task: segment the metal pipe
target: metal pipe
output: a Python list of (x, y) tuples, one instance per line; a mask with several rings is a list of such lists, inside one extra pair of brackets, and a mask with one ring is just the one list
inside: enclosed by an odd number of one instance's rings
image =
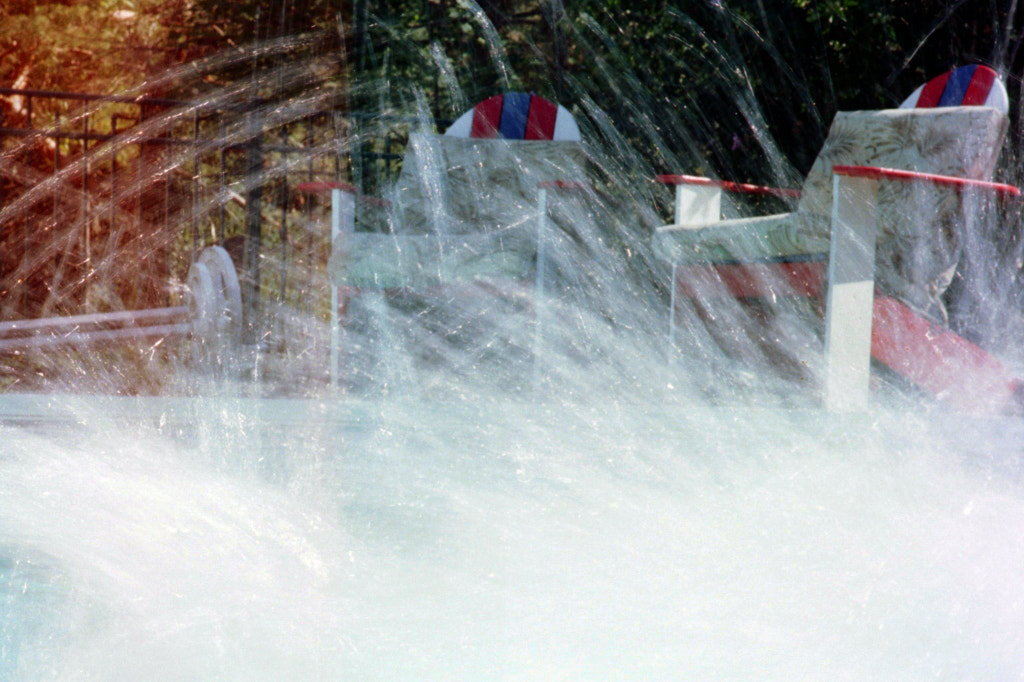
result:
[(6, 339), (0, 339), (0, 353), (9, 351), (68, 346), (84, 346), (118, 340), (165, 338), (171, 336), (187, 335), (193, 332), (193, 323), (185, 322), (176, 324), (135, 327), (107, 330), (98, 330), (82, 332), (76, 331), (63, 336), (43, 335)]
[(87, 314), (0, 322), (0, 336), (5, 337), (9, 335), (23, 333), (64, 330), (72, 331), (84, 326), (95, 326), (107, 324), (116, 325), (154, 325), (162, 323), (176, 323), (189, 317), (189, 309), (186, 305), (162, 308)]

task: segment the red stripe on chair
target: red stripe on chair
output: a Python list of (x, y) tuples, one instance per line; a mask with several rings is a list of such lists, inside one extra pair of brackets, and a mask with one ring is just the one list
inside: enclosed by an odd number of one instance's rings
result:
[(966, 92), (963, 98), (962, 104), (966, 106), (978, 106), (985, 105), (993, 84), (997, 76), (995, 71), (987, 67), (978, 65), (975, 70), (973, 76)]
[(503, 103), (503, 95), (495, 95), (477, 104), (474, 108), (473, 120), (470, 134), (470, 138), (497, 138)]
[(663, 174), (655, 176), (655, 182), (676, 185), (686, 185), (715, 186), (731, 192), (798, 198), (801, 196), (801, 190), (797, 189), (768, 187), (713, 179), (700, 176), (682, 175), (671, 175)]
[(937, 106), (946, 87), (952, 71), (930, 80), (923, 88), (918, 99), (916, 106), (918, 108), (931, 108)]
[(873, 307), (873, 323), (871, 345), (872, 357), (921, 388), (960, 409), (973, 412), (1006, 409), (1022, 382), (1012, 376), (999, 360), (980, 347), (942, 327), (931, 323), (897, 300), (877, 295)]
[(524, 140), (552, 140), (553, 138), (558, 110), (556, 105), (550, 101), (534, 95), (531, 99)]
[(824, 290), (825, 264), (822, 260), (799, 262), (760, 263), (717, 265), (678, 265), (675, 269), (677, 296), (704, 299), (720, 297), (743, 298), (765, 298), (775, 296), (792, 297), (821, 297)]

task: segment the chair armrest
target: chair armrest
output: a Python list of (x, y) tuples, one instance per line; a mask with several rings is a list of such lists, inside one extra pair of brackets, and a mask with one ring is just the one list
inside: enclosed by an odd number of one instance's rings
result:
[(675, 264), (711, 264), (810, 260), (823, 260), (829, 246), (827, 226), (817, 224), (814, 218), (796, 213), (772, 215), (710, 222), (691, 226), (663, 226), (655, 230), (652, 243), (654, 252), (660, 259)]
[(973, 188), (989, 190), (1001, 195), (1010, 196), (1021, 196), (1021, 189), (1011, 185), (951, 176), (933, 174), (871, 166), (854, 166), (838, 165), (833, 167), (833, 174), (877, 180), (884, 179), (890, 180), (924, 182), (937, 185), (951, 187), (958, 189)]
[[(482, 278), (525, 280), (530, 277), (537, 251), (536, 236), (528, 225), (498, 232), (463, 234), (430, 234), (402, 235), (362, 232), (349, 235), (343, 248), (333, 249), (328, 264), (328, 272), (334, 285), (359, 289), (403, 289), (422, 290), (459, 283), (474, 282)], [(444, 253), (444, 258), (439, 258), (438, 253)]]
[(537, 184), (538, 189), (564, 189), (587, 190), (593, 190), (594, 188), (590, 183), (579, 181), (553, 180), (555, 181), (544, 181)]
[(545, 192), (552, 190), (559, 192), (563, 191), (578, 192), (582, 192), (586, 198), (595, 199), (601, 204), (605, 206), (618, 206), (620, 201), (598, 188), (592, 183), (585, 181), (559, 180), (552, 180), (548, 181), (542, 181), (537, 183), (537, 190)]
[(777, 196), (791, 198), (800, 196), (800, 190), (774, 188), (712, 179), (698, 176), (682, 175), (659, 175), (655, 177), (656, 182), (675, 186), (674, 224), (681, 225), (712, 222), (721, 219), (721, 192), (726, 191), (753, 194)]
[[(832, 212), (826, 311), (825, 356), (825, 397), (829, 410), (863, 409), (868, 403), (871, 358), (879, 345), (889, 343), (901, 326), (891, 320), (880, 327), (881, 333), (873, 325), (878, 312), (875, 299), (876, 275), (875, 261), (878, 232), (878, 180), (926, 183), (958, 190), (971, 189), (995, 192), (1000, 197), (1019, 197), (1022, 192), (1015, 186), (958, 177), (868, 166), (833, 166), (834, 199)], [(896, 359), (923, 354), (924, 350), (912, 350), (908, 340), (898, 336)], [(929, 330), (923, 329), (907, 338), (925, 338)], [(899, 366), (891, 360), (885, 364), (895, 369)], [(915, 381), (905, 368), (901, 373)], [(934, 342), (928, 341), (927, 348), (934, 348)], [(911, 329), (910, 325), (902, 324), (904, 330)]]
[(727, 191), (739, 193), (766, 195), (794, 198), (799, 198), (802, 190), (787, 188), (778, 188), (719, 180), (699, 176), (681, 175), (657, 175), (655, 181), (663, 184), (701, 186), (716, 187)]
[(298, 183), (295, 187), (298, 191), (313, 193), (321, 193), (326, 194), (334, 189), (338, 189), (356, 195), (360, 194), (358, 190), (351, 184), (335, 181), (307, 181)]
[(317, 194), (330, 194), (331, 190), (337, 189), (350, 194), (357, 198), (360, 202), (376, 206), (387, 207), (391, 205), (391, 202), (385, 199), (363, 195), (357, 188), (350, 184), (336, 181), (309, 181), (298, 183), (295, 187), (298, 191), (303, 192)]

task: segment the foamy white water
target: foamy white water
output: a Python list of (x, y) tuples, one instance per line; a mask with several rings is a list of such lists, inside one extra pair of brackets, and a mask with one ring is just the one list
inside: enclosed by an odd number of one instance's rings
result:
[[(228, 680), (1024, 679), (1024, 488), (1021, 421), (940, 414), (929, 401), (888, 399), (882, 385), (868, 414), (836, 417), (816, 409), (821, 324), (796, 318), (785, 299), (761, 305), (778, 317), (765, 326), (757, 313), (712, 296), (704, 317), (717, 323), (718, 336), (705, 333), (702, 320), (684, 316), (675, 363), (667, 362), (668, 267), (650, 254), (651, 230), (668, 219), (668, 190), (649, 181), (657, 172), (726, 172), (740, 155), (763, 156), (772, 177), (792, 186), (798, 176), (744, 83), (726, 78), (747, 68), (722, 34), (696, 26), (679, 10), (679, 33), (664, 44), (707, 44), (707, 62), (676, 63), (678, 74), (719, 73), (735, 98), (747, 147), (707, 157), (702, 144), (722, 132), (698, 99), (661, 106), (662, 96), (616, 57), (615, 39), (585, 16), (572, 31), (585, 59), (599, 68), (561, 89), (584, 131), (591, 163), (623, 222), (600, 236), (589, 208), (563, 208), (575, 238), (551, 240), (550, 266), (564, 281), (548, 290), (551, 327), (539, 345), (532, 326), (487, 301), (446, 300), (440, 310), (405, 303), (388, 309), (381, 298), (353, 306), (343, 350), (352, 395), (320, 400), (249, 399), (260, 387), (228, 388), (205, 376), (199, 383), (175, 362), (157, 384), (199, 398), (114, 398), (0, 395), (0, 680)], [(211, 104), (233, 107), (259, 91), (268, 120), (301, 121), (330, 91), (312, 87), (310, 64), (290, 64), (207, 96), (149, 128), (154, 132)], [(289, 344), (271, 388), (326, 395), (323, 311), (304, 305), (270, 310)], [(1008, 361), (1020, 360), (1015, 274), (993, 268), (969, 294), (984, 305), (970, 331)], [(154, 86), (302, 47), (300, 37), (236, 51), (161, 77)], [(384, 113), (428, 113), (422, 92), (405, 92), (403, 83), (352, 83)], [(515, 71), (484, 11), (472, 11), (505, 83)], [(451, 100), (469, 102), (438, 42), (423, 61), (438, 64)], [(813, 129), (820, 112), (805, 84), (785, 82)], [(630, 104), (631, 129), (621, 130), (600, 107), (607, 97)], [(991, 265), (989, 232), (981, 230), (966, 255)], [(193, 167), (189, 150), (162, 159), (160, 173)], [(99, 354), (69, 362), (84, 378), (107, 359)], [(327, 280), (318, 270), (302, 297), (314, 300)], [(210, 216), (228, 199), (219, 195), (194, 208)], [(306, 227), (319, 238), (327, 231), (325, 212)], [(762, 385), (780, 365), (790, 385)], [(252, 132), (240, 122), (225, 140), (245, 141)], [(248, 364), (249, 354), (222, 357), (225, 367)], [(143, 192), (157, 172), (144, 172), (132, 191)], [(425, 183), (437, 183), (447, 168), (426, 170)], [(30, 196), (7, 208), (14, 215), (38, 199)], [(38, 195), (62, 190), (51, 180), (33, 190)], [(291, 386), (288, 374), (296, 365), (309, 372)], [(74, 161), (61, 174), (78, 178), (83, 161)], [(81, 392), (105, 389), (82, 378)], [(268, 252), (264, 273), (281, 264)], [(750, 210), (726, 203), (729, 216)]]
[(1022, 676), (1024, 546), (1024, 485), (1019, 474), (1020, 424), (998, 420), (961, 420), (893, 411), (844, 418), (808, 411), (669, 405), (515, 403), (450, 404), (274, 401), (196, 402), (109, 403), (100, 414), (74, 407), (72, 422), (42, 426), (25, 420), (3, 427), (4, 455), (0, 463), (0, 540), (9, 581), (4, 596), (4, 664), (8, 679), (414, 679), (919, 678), (1010, 679)]

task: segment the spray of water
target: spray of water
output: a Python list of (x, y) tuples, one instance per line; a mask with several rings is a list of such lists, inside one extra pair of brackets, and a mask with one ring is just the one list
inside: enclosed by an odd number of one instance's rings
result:
[[(715, 126), (693, 101), (666, 110), (638, 75), (625, 70), (613, 38), (584, 17), (573, 38), (601, 74), (600, 88), (627, 105), (633, 125), (627, 133), (612, 124), (589, 84), (565, 80), (587, 148), (587, 174), (597, 189), (551, 197), (550, 277), (539, 343), (537, 305), (511, 295), (370, 295), (351, 301), (343, 345), (344, 392), (328, 391), (323, 270), (287, 271), (298, 295), (273, 300), (259, 326), (263, 384), (230, 362), (198, 371), (185, 347), (155, 366), (154, 398), (82, 397), (65, 393), (111, 393), (124, 386), (97, 369), (112, 356), (64, 355), (78, 376), (41, 394), (3, 396), (0, 457), (0, 679), (380, 679), (825, 678), (1019, 678), (1024, 619), (1019, 583), (1024, 568), (1020, 422), (1001, 418), (955, 416), (883, 376), (876, 381), (874, 407), (864, 415), (826, 416), (819, 408), (821, 326), (782, 299), (752, 307), (698, 296), (674, 351), (668, 345), (668, 269), (650, 251), (650, 231), (668, 216), (667, 195), (647, 180), (660, 170), (696, 171), (708, 166), (697, 140)], [(309, 90), (309, 64), (293, 65), (231, 91), (217, 89), (131, 135), (155, 134), (207, 106), (227, 108), (259, 92), (264, 122), (300, 121), (332, 92)], [(798, 175), (779, 149), (743, 79), (738, 54), (680, 13), (677, 39), (712, 44), (703, 68), (719, 72), (772, 175), (790, 185)], [(988, 260), (991, 226), (974, 224), (966, 249), (976, 264), (968, 298), (1015, 303), (1008, 277)], [(386, 82), (344, 84), (350, 97), (376, 96), (383, 113), (428, 118), (422, 96)], [(428, 153), (417, 156), (435, 231), (450, 229), (444, 168)], [(59, 193), (82, 168), (73, 164), (0, 213), (0, 222), (15, 220), (45, 196)], [(188, 170), (194, 156), (171, 154), (121, 189), (141, 193), (152, 177)], [(463, 96), (447, 57), (436, 43), (423, 56), (454, 101)], [(401, 231), (400, 195), (389, 208), (367, 204), (361, 217)], [(250, 189), (241, 184), (210, 195), (195, 211), (211, 216)], [(1018, 327), (1004, 316), (987, 325), (975, 311), (978, 340), (991, 341)], [(378, 123), (339, 128), (337, 145), (368, 141)], [(494, 30), (483, 30), (501, 74), (514, 75)], [(251, 118), (224, 125), (231, 141), (246, 142)], [(298, 240), (324, 229), (324, 215), (310, 213)], [(39, 254), (18, 265), (27, 276), (53, 254)], [(112, 251), (102, 269), (123, 272)], [(270, 254), (264, 273), (287, 266)], [(741, 215), (753, 208), (730, 203), (726, 214)], [(1011, 343), (992, 348), (1013, 360)], [(296, 166), (266, 171), (266, 182)], [(251, 60), (248, 50), (221, 59)], [(470, 2), (475, 22), (487, 15)]]

